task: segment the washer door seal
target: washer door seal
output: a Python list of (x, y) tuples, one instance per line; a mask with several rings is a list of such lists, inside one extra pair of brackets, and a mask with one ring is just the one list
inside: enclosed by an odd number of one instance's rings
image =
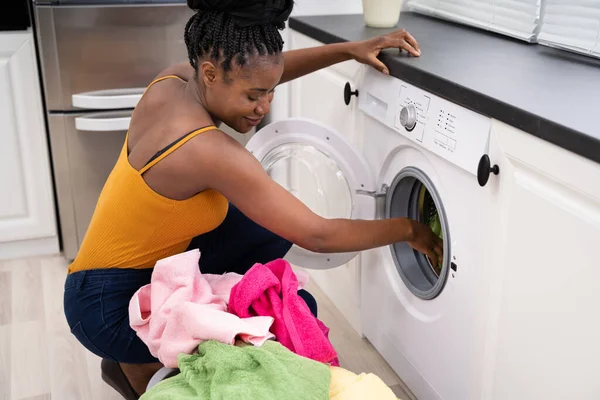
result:
[[(441, 266), (433, 267), (427, 257), (412, 248), (405, 242), (396, 243), (390, 246), (393, 258), (398, 272), (404, 283), (413, 294), (421, 299), (428, 300), (436, 298), (442, 291), (446, 283), (450, 268), (450, 235), (445, 210), (440, 197), (430, 178), (420, 169), (413, 167), (408, 167), (401, 170), (394, 179), (387, 194), (385, 218), (397, 218), (402, 217), (420, 221), (427, 224), (431, 221), (422, 219), (435, 218), (435, 223), (441, 225), (441, 235), (443, 239), (443, 246), (444, 256)], [(431, 201), (432, 201), (436, 209), (432, 208)]]

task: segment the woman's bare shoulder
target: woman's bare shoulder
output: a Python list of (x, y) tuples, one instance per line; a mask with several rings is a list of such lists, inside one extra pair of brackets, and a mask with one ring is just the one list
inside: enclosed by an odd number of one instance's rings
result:
[(160, 72), (154, 79), (158, 79), (165, 76), (174, 75), (187, 82), (193, 78), (195, 72), (193, 68), (189, 63), (182, 63), (173, 65)]

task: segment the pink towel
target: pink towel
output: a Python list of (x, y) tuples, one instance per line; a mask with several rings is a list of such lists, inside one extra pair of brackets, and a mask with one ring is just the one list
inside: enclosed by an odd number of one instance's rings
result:
[(336, 352), (328, 338), (329, 329), (320, 321), (313, 316), (305, 302), (297, 293), (299, 287), (297, 278), (290, 266), (285, 260), (279, 259), (266, 264), (256, 264), (247, 272), (239, 283), (232, 288), (230, 297), (229, 310), (243, 318), (255, 316), (269, 316), (275, 319), (271, 329), (280, 343), (297, 354), (308, 358), (335, 366), (339, 365)]
[(152, 274), (151, 283), (139, 289), (131, 299), (129, 307), (130, 325), (145, 344), (149, 347), (151, 354), (159, 359), (166, 367), (173, 368), (177, 367), (177, 355), (181, 353), (192, 354), (203, 340), (214, 340), (233, 345), (237, 335), (244, 341), (259, 346), (274, 336), (268, 331), (274, 319), (268, 316), (255, 317), (242, 319), (227, 312), (227, 304), (232, 287), (242, 279), (242, 275), (230, 273), (223, 275), (201, 275), (198, 266), (200, 252), (196, 249), (158, 261)]

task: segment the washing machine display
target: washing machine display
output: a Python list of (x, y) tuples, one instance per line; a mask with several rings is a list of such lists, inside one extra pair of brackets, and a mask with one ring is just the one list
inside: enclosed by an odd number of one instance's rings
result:
[(362, 89), (363, 95), (359, 96), (359, 107), (362, 112), (412, 141), (474, 175), (476, 175), (480, 159), (488, 151), (491, 119), (454, 104), (393, 77), (384, 75), (378, 76), (378, 71), (367, 70), (364, 79), (368, 84), (368, 89)]
[(419, 221), (431, 227), (434, 232), (441, 238), (444, 244), (444, 258), (438, 265), (433, 265), (430, 259), (410, 247), (406, 242), (396, 243), (390, 247), (395, 265), (399, 274), (407, 288), (416, 296), (422, 299), (429, 300), (438, 296), (444, 288), (450, 268), (451, 245), (449, 228), (442, 200), (429, 177), (420, 169), (412, 167), (406, 167), (396, 177), (388, 190), (387, 195), (385, 218), (392, 218), (403, 217)]

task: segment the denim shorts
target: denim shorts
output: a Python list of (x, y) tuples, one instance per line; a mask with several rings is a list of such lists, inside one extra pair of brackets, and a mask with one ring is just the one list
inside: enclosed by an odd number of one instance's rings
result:
[[(122, 363), (139, 364), (158, 362), (150, 353), (147, 347), (130, 327), (128, 309), (130, 300), (137, 290), (151, 281), (152, 269), (91, 269), (70, 274), (65, 282), (64, 305), (65, 314), (72, 333), (88, 350), (100, 357)], [(221, 274), (227, 272), (245, 273), (255, 263), (265, 263), (285, 256), (291, 246), (289, 242), (258, 225), (246, 217), (231, 204), (226, 219), (217, 229), (193, 239), (188, 249), (199, 248), (202, 254), (199, 265), (201, 272)], [(315, 316), (317, 315), (317, 305), (315, 299), (307, 292), (302, 290), (298, 293), (305, 301)]]

